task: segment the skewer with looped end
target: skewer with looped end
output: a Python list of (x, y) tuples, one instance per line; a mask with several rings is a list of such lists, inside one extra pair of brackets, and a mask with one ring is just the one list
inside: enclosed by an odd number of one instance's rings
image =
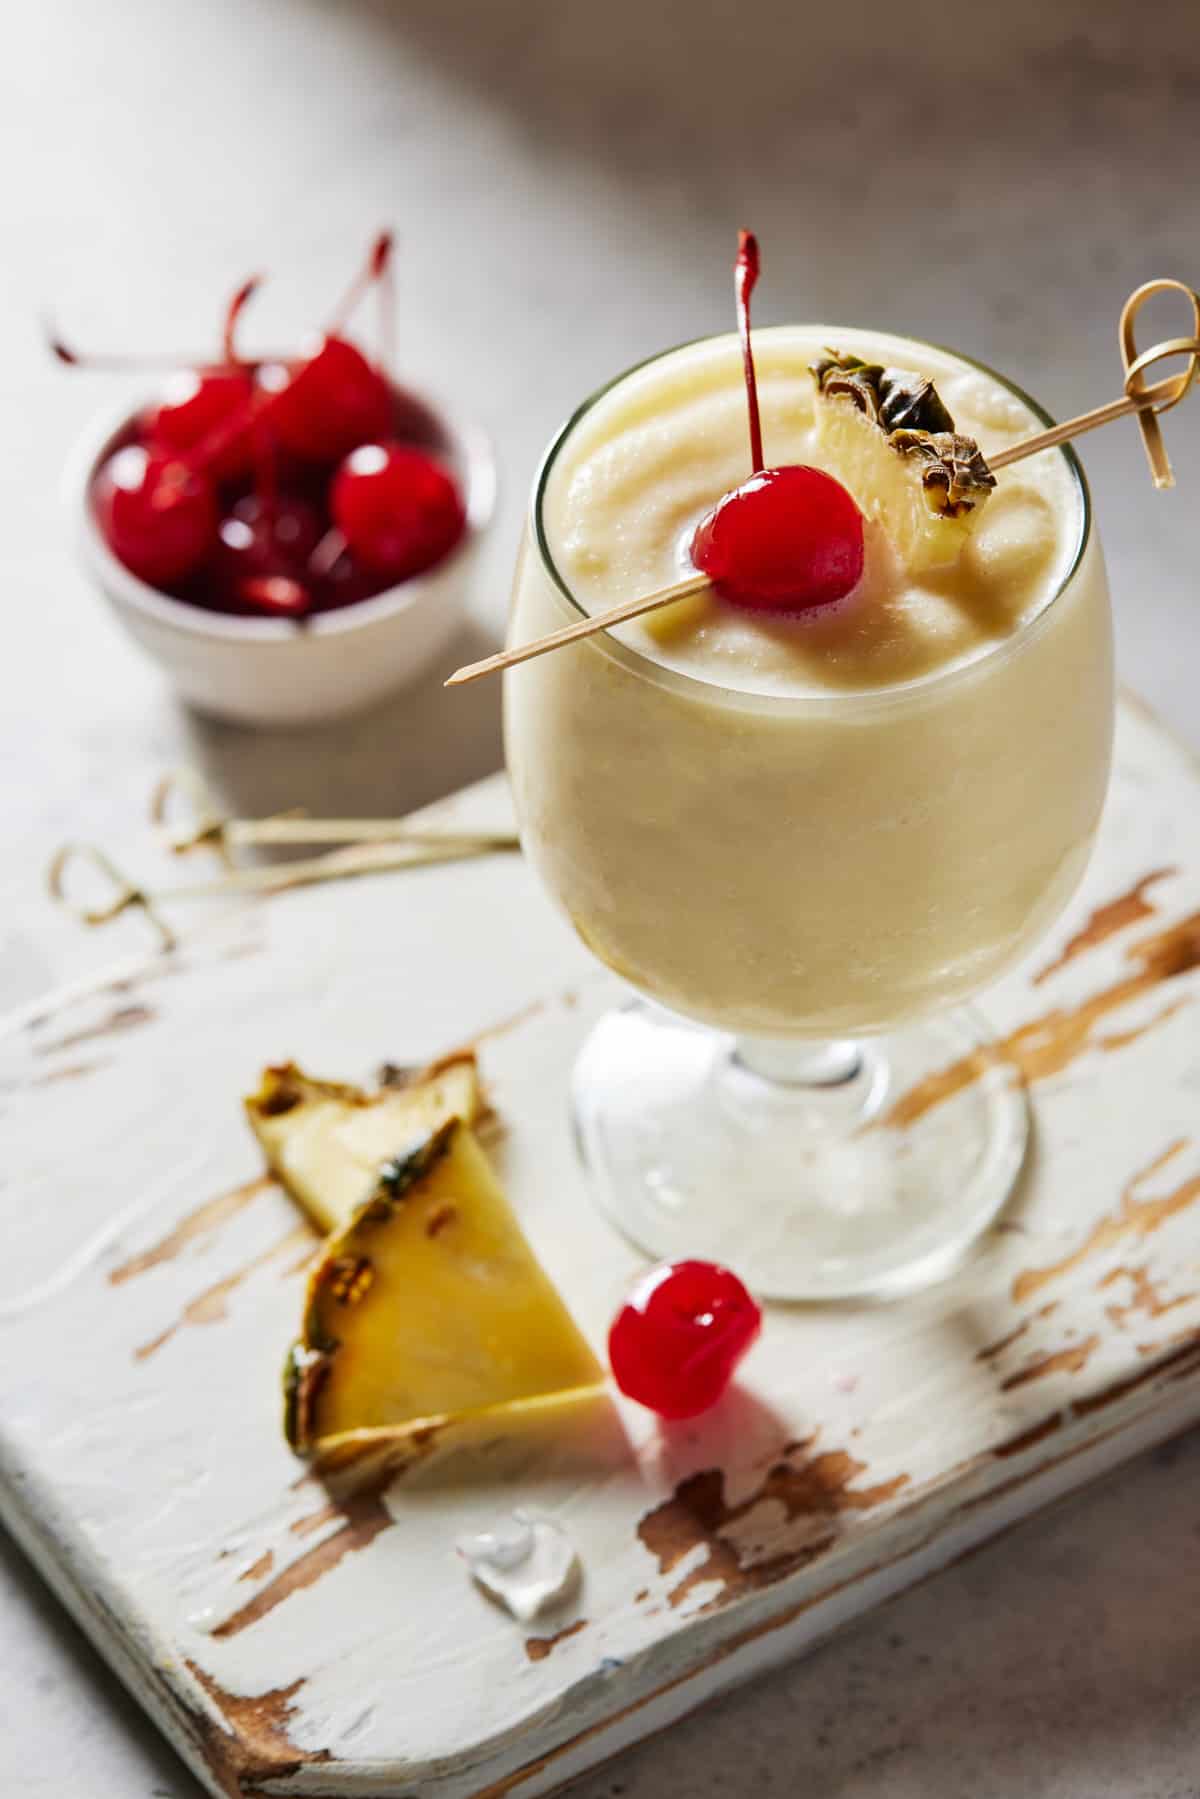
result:
[[(211, 880), (150, 891), (129, 877), (99, 845), (84, 841), (70, 842), (57, 849), (46, 871), (49, 893), (89, 926), (105, 925), (132, 909), (140, 910), (155, 927), (165, 951), (177, 947), (178, 937), (163, 915), (160, 907), (182, 901), (240, 895), (272, 894), (316, 883), (471, 858), (483, 853), (477, 841), (442, 840), (435, 844), (391, 841), (353, 843), (319, 856), (288, 862), (233, 870)], [(107, 884), (108, 898), (94, 903), (81, 899), (68, 890), (68, 874), (84, 863)]]
[(519, 848), (519, 838), (512, 832), (457, 831), (413, 828), (403, 820), (371, 818), (313, 819), (298, 807), (260, 819), (238, 819), (221, 814), (208, 787), (196, 770), (185, 766), (164, 774), (151, 793), (150, 820), (163, 834), (166, 847), (178, 855), (202, 847), (213, 848), (231, 870), (234, 866), (231, 850), (237, 847), (334, 844), (394, 844), (422, 850), (484, 853)]
[[(52, 857), (46, 873), (47, 886), (51, 896), (75, 912), (80, 921), (90, 926), (99, 926), (112, 921), (131, 909), (140, 909), (158, 932), (162, 949), (171, 952), (177, 945), (177, 937), (167, 922), (157, 911), (154, 900), (141, 886), (130, 880), (100, 846), (87, 842), (69, 842), (58, 849)], [(110, 897), (102, 903), (90, 904), (73, 899), (66, 888), (67, 871), (74, 863), (88, 863), (94, 872), (98, 872), (110, 891)]]
[[(1183, 282), (1172, 278), (1159, 278), (1144, 283), (1130, 294), (1121, 311), (1118, 332), (1125, 375), (1124, 396), (1030, 437), (987, 458), (993, 471), (1082, 435), (1122, 417), (1136, 415), (1155, 488), (1167, 490), (1176, 484), (1158, 418), (1181, 401), (1200, 372), (1200, 294)], [(1137, 315), (1148, 300), (1163, 292), (1179, 292), (1188, 299), (1192, 313), (1193, 334), (1163, 340), (1138, 354), (1134, 330)], [(1152, 384), (1144, 378), (1155, 364), (1182, 356), (1188, 358), (1185, 368)]]
[[(1123, 396), (1026, 438), (985, 458), (994, 472), (1124, 417), (1136, 415), (1155, 488), (1164, 489), (1174, 486), (1174, 475), (1159, 424), (1160, 416), (1180, 402), (1200, 374), (1200, 295), (1186, 283), (1172, 278), (1157, 278), (1140, 285), (1126, 300), (1119, 319), (1119, 339), (1125, 376)], [(537, 640), (505, 650), (455, 671), (443, 685), (453, 688), (506, 669), (705, 590), (710, 584), (706, 576), (698, 573), (667, 588), (623, 602), (603, 612), (589, 616)], [(1150, 298), (1166, 292), (1180, 292), (1189, 302), (1192, 314), (1192, 334), (1162, 340), (1139, 354), (1133, 329), (1139, 312)], [(1147, 379), (1148, 371), (1161, 362), (1186, 356), (1185, 368), (1151, 383)]]

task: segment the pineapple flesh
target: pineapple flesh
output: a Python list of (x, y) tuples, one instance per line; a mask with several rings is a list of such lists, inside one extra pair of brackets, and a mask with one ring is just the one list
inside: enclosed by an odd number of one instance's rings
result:
[(916, 576), (956, 562), (996, 482), (974, 440), (954, 431), (953, 421), (928, 377), (866, 363), (853, 356), (831, 351), (811, 368), (817, 385), (817, 441), (822, 465), (846, 486), (865, 515), (875, 520), (886, 532), (907, 571)]
[(329, 1245), (310, 1278), (302, 1331), (285, 1365), (285, 1428), (290, 1444), (302, 1454), (330, 1452), (365, 1433), (405, 1433), (458, 1420), (519, 1414), (539, 1402), (592, 1396), (603, 1382), (603, 1371), (533, 1252), (468, 1125), (452, 1117), (412, 1150), (383, 1167), (373, 1194)]
[(432, 1066), (406, 1086), (367, 1093), (353, 1086), (314, 1079), (291, 1062), (264, 1070), (258, 1090), (244, 1101), (248, 1120), (265, 1154), (269, 1168), (322, 1232), (342, 1230), (374, 1189), (381, 1165), (424, 1140), (444, 1122), (456, 1116), (473, 1125), (485, 1111), (474, 1056), (464, 1053)]

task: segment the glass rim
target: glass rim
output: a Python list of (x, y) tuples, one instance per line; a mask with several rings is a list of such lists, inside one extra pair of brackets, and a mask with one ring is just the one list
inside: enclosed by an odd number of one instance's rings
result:
[[(968, 660), (906, 681), (880, 687), (793, 695), (730, 687), (666, 665), (624, 642), (608, 629), (596, 631), (588, 641), (639, 677), (690, 697), (738, 709), (775, 712), (871, 710), (899, 706), (974, 677), (1003, 657), (1013, 655), (1043, 629), (1078, 572), (1092, 538), (1093, 506), (1087, 476), (1071, 442), (1053, 447), (1066, 461), (1082, 503), (1079, 530), (1071, 560), (1051, 595), (1029, 621)], [(689, 339), (639, 360), (596, 388), (566, 419), (552, 437), (535, 476), (531, 496), (530, 531), (543, 568), (558, 593), (577, 617), (591, 616), (576, 597), (556, 564), (547, 537), (542, 509), (548, 482), (558, 458), (576, 428), (607, 395), (640, 372), (687, 350), (723, 344), (737, 347), (737, 333), (723, 332)], [(1058, 423), (1025, 389), (984, 363), (957, 350), (906, 334), (852, 325), (829, 326), (803, 323), (756, 327), (756, 338), (809, 330), (824, 337), (853, 332), (868, 337), (883, 336), (919, 350), (934, 350), (988, 377), (1023, 404), (1046, 429)]]

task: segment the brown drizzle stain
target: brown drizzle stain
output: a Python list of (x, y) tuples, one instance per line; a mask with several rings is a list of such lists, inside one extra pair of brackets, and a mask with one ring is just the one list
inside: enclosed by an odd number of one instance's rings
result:
[(1026, 1319), (1020, 1323), (1011, 1331), (1002, 1338), (978, 1351), (975, 1358), (978, 1362), (989, 1362), (1000, 1356), (1003, 1352), (1024, 1335), (1030, 1326), (1030, 1320)]
[(134, 1352), (134, 1359), (140, 1361), (148, 1359), (164, 1346), (175, 1335), (178, 1325), (174, 1324), (167, 1327), (156, 1336), (136, 1348)]
[(1064, 1420), (1062, 1412), (1057, 1412), (1016, 1436), (996, 1446), (991, 1453), (995, 1458), (1002, 1459), (1019, 1454), (1041, 1442), (1058, 1431), (1062, 1427)]
[[(136, 1028), (153, 1020), (156, 1014), (153, 1009), (143, 1004), (129, 1004), (115, 1007), (103, 1020), (50, 1042), (35, 1044), (34, 1054), (45, 1057), (79, 1045)], [(44, 1020), (32, 1020), (29, 1028), (33, 1029)]]
[(1155, 915), (1156, 908), (1144, 897), (1152, 886), (1178, 872), (1175, 868), (1161, 868), (1143, 877), (1129, 890), (1097, 908), (1080, 931), (1069, 939), (1060, 955), (1033, 977), (1033, 985), (1042, 983), (1078, 956), (1103, 942), (1113, 935), (1146, 918)]
[(290, 1250), (301, 1240), (307, 1241), (311, 1233), (307, 1224), (295, 1228), (240, 1269), (209, 1287), (186, 1305), (178, 1320), (157, 1336), (134, 1350), (134, 1360), (144, 1361), (156, 1353), (183, 1327), (206, 1325), (220, 1321), (228, 1316), (227, 1302), (230, 1294), (255, 1272), (277, 1256)]
[[(749, 1643), (790, 1626), (796, 1618), (893, 1563), (874, 1563), (852, 1576), (730, 1637), (705, 1659), (642, 1696), (621, 1711), (590, 1726), (481, 1791), (476, 1799), (510, 1799), (511, 1794), (589, 1739), (607, 1730), (740, 1650)], [(1192, 1332), (1190, 1346), (1175, 1352), (1154, 1368), (1089, 1399), (1075, 1400), (1071, 1411), (1079, 1415), (1095, 1410), (1161, 1374), (1168, 1380), (1181, 1380), (1200, 1370), (1200, 1338)], [(961, 1505), (958, 1515), (966, 1515), (1006, 1493), (1028, 1485), (1030, 1472), (1023, 1472)], [(1024, 1514), (953, 1558), (954, 1567), (987, 1550), (1001, 1539), (1023, 1528), (1030, 1520)], [(1045, 1463), (1039, 1474), (1062, 1466), (1079, 1455), (1086, 1454), (1111, 1437), (1119, 1425), (1093, 1435)]]
[[(694, 1588), (709, 1581), (721, 1581), (721, 1593), (703, 1609), (708, 1610), (778, 1581), (822, 1555), (837, 1538), (833, 1522), (841, 1513), (868, 1510), (891, 1499), (909, 1481), (906, 1474), (865, 1489), (851, 1486), (867, 1466), (844, 1451), (830, 1451), (799, 1463), (782, 1460), (770, 1468), (762, 1484), (745, 1500), (732, 1508), (724, 1498), (724, 1475), (718, 1468), (700, 1471), (679, 1484), (673, 1496), (644, 1516), (637, 1529), (638, 1538), (657, 1559), (661, 1573), (669, 1573), (699, 1545), (706, 1549), (705, 1557), (668, 1594), (670, 1606), (677, 1608)], [(781, 1505), (787, 1524), (803, 1521), (804, 1527), (788, 1545), (766, 1558), (743, 1565), (735, 1546), (720, 1533), (744, 1518), (765, 1500)]]
[(330, 1508), (331, 1515), (343, 1519), (339, 1527), (286, 1567), (244, 1605), (215, 1627), (212, 1634), (216, 1639), (225, 1640), (256, 1624), (293, 1594), (309, 1587), (337, 1566), (346, 1556), (366, 1549), (394, 1521), (377, 1492), (350, 1496), (338, 1506)]
[(1184, 1294), (1169, 1300), (1163, 1298), (1151, 1278), (1147, 1267), (1143, 1265), (1132, 1269), (1122, 1267), (1111, 1270), (1098, 1285), (1103, 1288), (1123, 1279), (1130, 1281), (1130, 1297), (1124, 1305), (1113, 1303), (1105, 1309), (1112, 1323), (1122, 1326), (1134, 1313), (1141, 1313), (1149, 1317), (1159, 1317), (1194, 1301), (1196, 1294)]
[(256, 1791), (261, 1780), (283, 1778), (307, 1764), (326, 1763), (333, 1759), (328, 1751), (301, 1751), (290, 1740), (286, 1731), (295, 1710), (294, 1699), (305, 1683), (303, 1676), (286, 1686), (251, 1696), (229, 1693), (193, 1660), (184, 1663), (220, 1713), (228, 1729), (221, 1730), (207, 1713), (198, 1709), (191, 1712), (192, 1722), (200, 1738), (205, 1757), (231, 1799)]
[(108, 1064), (104, 1058), (88, 1062), (80, 1062), (66, 1065), (46, 1072), (30, 1080), (29, 1085), (33, 1087), (43, 1087), (58, 1084), (65, 1081), (81, 1079)]
[(1167, 1195), (1140, 1200), (1135, 1196), (1141, 1183), (1157, 1173), (1187, 1145), (1187, 1139), (1179, 1139), (1130, 1179), (1123, 1191), (1118, 1214), (1100, 1220), (1077, 1250), (1055, 1263), (1043, 1268), (1026, 1270), (1015, 1278), (1012, 1290), (1013, 1301), (1020, 1303), (1048, 1284), (1068, 1273), (1099, 1251), (1112, 1247), (1127, 1237), (1143, 1238), (1200, 1196), (1200, 1177), (1192, 1177)]
[(218, 1228), (262, 1194), (276, 1186), (273, 1177), (266, 1175), (254, 1179), (201, 1205), (155, 1245), (110, 1272), (108, 1278), (111, 1284), (118, 1285), (175, 1257), (191, 1242)]
[(1051, 1374), (1059, 1372), (1077, 1373), (1082, 1370), (1100, 1343), (1099, 1335), (1092, 1335), (1077, 1345), (1068, 1347), (1043, 1357), (1011, 1375), (1001, 1382), (1001, 1391), (1009, 1391)]
[(260, 1557), (243, 1571), (238, 1577), (239, 1582), (252, 1582), (264, 1577), (271, 1572), (274, 1564), (274, 1552), (268, 1548)]
[(1107, 1053), (1126, 1047), (1160, 1026), (1190, 1003), (1190, 998), (1182, 998), (1169, 1004), (1144, 1024), (1118, 1032), (1112, 1032), (1096, 1040), (1096, 1047)]
[(548, 1003), (547, 999), (538, 999), (482, 1029), (472, 1036), (456, 1044), (425, 1064), (404, 1064), (385, 1061), (379, 1065), (376, 1076), (378, 1087), (402, 1090), (435, 1078), (453, 1065), (465, 1061), (475, 1064), (478, 1045), (507, 1034), (544, 1011)]
[(341, 1508), (335, 1503), (330, 1503), (317, 1510), (293, 1521), (289, 1526), (289, 1532), (301, 1538), (312, 1534), (327, 1524), (332, 1522), (341, 1516)]
[(586, 1628), (588, 1620), (580, 1619), (551, 1636), (526, 1638), (524, 1646), (526, 1655), (531, 1662), (539, 1662), (547, 1658), (558, 1644), (574, 1636)]
[[(1099, 1021), (1163, 983), (1181, 976), (1200, 966), (1200, 911), (1157, 934), (1132, 945), (1126, 955), (1138, 971), (1068, 1010), (1056, 1009), (1020, 1027), (1008, 1037), (997, 1041), (926, 1077), (897, 1100), (884, 1119), (886, 1124), (904, 1129), (979, 1078), (989, 1067), (1007, 1061), (1030, 1083), (1061, 1073), (1090, 1048), (1113, 1050), (1132, 1040), (1128, 1032), (1107, 1039), (1096, 1036)], [(1140, 1036), (1153, 1025), (1146, 1025), (1134, 1034)], [(1167, 1012), (1153, 1022), (1161, 1023)]]
[(1133, 1375), (1106, 1388), (1103, 1392), (1075, 1400), (1072, 1407), (1077, 1416), (1087, 1416), (1127, 1396), (1145, 1385), (1160, 1379), (1172, 1381), (1185, 1378), (1200, 1370), (1200, 1332), (1189, 1330), (1181, 1334), (1179, 1346)]
[[(513, 1792), (547, 1770), (554, 1762), (586, 1741), (604, 1732), (685, 1684), (695, 1681), (697, 1675), (731, 1657), (748, 1644), (786, 1628), (803, 1614), (879, 1571), (883, 1564), (873, 1563), (848, 1579), (837, 1582), (820, 1593), (805, 1599), (774, 1616), (735, 1633), (719, 1645), (698, 1664), (690, 1667), (617, 1712), (594, 1723), (533, 1761), (524, 1764), (478, 1793), (475, 1799), (507, 1799)], [(647, 1616), (657, 1615), (659, 1607), (648, 1609)], [(552, 1791), (561, 1793), (562, 1787), (556, 1783)]]
[(458, 1216), (457, 1208), (453, 1204), (447, 1203), (437, 1208), (427, 1219), (424, 1227), (426, 1236), (434, 1239), (445, 1229), (455, 1222)]
[(443, 1053), (431, 1067), (436, 1070), (465, 1056), (472, 1056), (481, 1044), (506, 1035), (546, 1010), (547, 1000), (538, 999), (482, 1029), (472, 1036)]

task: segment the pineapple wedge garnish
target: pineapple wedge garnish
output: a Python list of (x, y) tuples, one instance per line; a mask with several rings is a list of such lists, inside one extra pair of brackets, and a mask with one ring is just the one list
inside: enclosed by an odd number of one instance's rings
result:
[(266, 1068), (257, 1091), (244, 1101), (249, 1122), (265, 1154), (270, 1169), (323, 1233), (342, 1229), (375, 1188), (381, 1165), (423, 1141), (444, 1122), (456, 1116), (473, 1125), (485, 1110), (474, 1055), (466, 1052), (437, 1063), (406, 1085), (367, 1093), (353, 1086), (314, 1079), (292, 1063)]
[(996, 482), (974, 440), (958, 433), (931, 380), (918, 374), (865, 363), (856, 357), (831, 351), (811, 368), (817, 385), (817, 444), (822, 465), (846, 486), (864, 514), (883, 526), (907, 571), (917, 575), (956, 561)]
[(533, 1252), (469, 1127), (456, 1117), (445, 1123), (416, 1148), (382, 1167), (374, 1193), (330, 1244), (310, 1277), (301, 1336), (288, 1355), (284, 1375), (286, 1435), (300, 1454), (326, 1454), (380, 1432), (402, 1435), (463, 1420), (509, 1420), (553, 1401), (576, 1400), (595, 1393), (603, 1381), (602, 1370)]

